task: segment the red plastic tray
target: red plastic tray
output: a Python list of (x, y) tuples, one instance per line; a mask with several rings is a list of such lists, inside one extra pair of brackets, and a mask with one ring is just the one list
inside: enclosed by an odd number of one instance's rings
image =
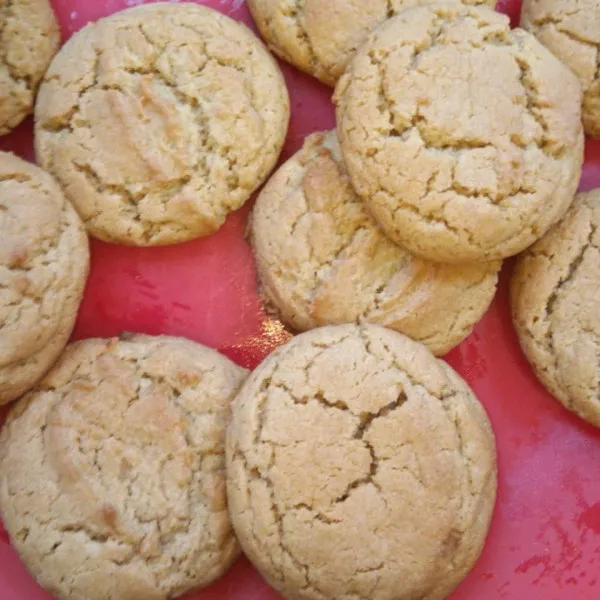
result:
[[(500, 474), (497, 508), (486, 548), (474, 571), (452, 596), (452, 600), (561, 600), (566, 597), (587, 600), (600, 599), (600, 433), (568, 413), (540, 387), (521, 353), (510, 321), (506, 291), (512, 265), (506, 264), (496, 302), (472, 336), (446, 358), (467, 379), (488, 410), (497, 436)], [(244, 237), (247, 207), (231, 217), (221, 231), (210, 238), (173, 247), (157, 249), (133, 249), (92, 242), (92, 269), (74, 338), (116, 335), (123, 331), (181, 335), (215, 347), (246, 367), (253, 367), (288, 336), (281, 325), (268, 319), (257, 299), (253, 261)], [(307, 134), (334, 126), (334, 112), (330, 101), (331, 91), (288, 66), (282, 65), (292, 97), (292, 120), (283, 160), (297, 150)], [(189, 600), (275, 600), (279, 598), (244, 559), (240, 560), (228, 575), (207, 590), (185, 597)], [(0, 525), (0, 600), (50, 600), (25, 571)], [(53, 0), (66, 38), (89, 21), (140, 3), (144, 0)], [(32, 127), (29, 121), (11, 136), (0, 139), (0, 149), (12, 150), (32, 160)], [(600, 186), (600, 143), (588, 141), (582, 189)], [(207, 0), (201, 2), (251, 25), (251, 20), (243, 0)], [(518, 20), (519, 0), (500, 1), (500, 9)]]

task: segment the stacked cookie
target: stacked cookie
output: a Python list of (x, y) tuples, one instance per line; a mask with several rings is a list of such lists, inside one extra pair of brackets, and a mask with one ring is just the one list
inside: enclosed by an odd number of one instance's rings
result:
[[(257, 200), (251, 231), (264, 298), (291, 328), (301, 331), (328, 324), (367, 320), (390, 327), (428, 345), (435, 354), (444, 354), (465, 339), (485, 312), (494, 295), (501, 260), (524, 251), (562, 217), (572, 202), (580, 177), (583, 153), (579, 84), (573, 75), (528, 33), (510, 29), (507, 18), (487, 8), (457, 4), (428, 4), (407, 9), (378, 27), (354, 55), (336, 89), (337, 133), (322, 134), (307, 140), (304, 148), (271, 179)], [(296, 19), (310, 24), (310, 3)], [(255, 12), (262, 14), (259, 6), (282, 7), (283, 3), (255, 2)]]

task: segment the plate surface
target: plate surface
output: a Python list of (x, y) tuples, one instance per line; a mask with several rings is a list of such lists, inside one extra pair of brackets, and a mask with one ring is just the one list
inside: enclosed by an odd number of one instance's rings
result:
[[(519, 348), (509, 317), (506, 289), (511, 267), (506, 265), (497, 299), (472, 336), (446, 358), (468, 380), (490, 414), (498, 440), (500, 478), (498, 502), (488, 542), (477, 567), (452, 596), (452, 600), (560, 600), (569, 597), (585, 600), (600, 599), (600, 433), (566, 412), (537, 382)], [(232, 216), (222, 230), (210, 238), (168, 248), (156, 249), (133, 249), (92, 242), (92, 269), (74, 338), (116, 335), (123, 331), (181, 335), (217, 348), (244, 366), (253, 367), (288, 336), (281, 325), (268, 319), (257, 299), (253, 261), (244, 237), (247, 207)], [(334, 126), (334, 113), (328, 89), (290, 67), (282, 65), (292, 98), (293, 117), (283, 159), (299, 148), (306, 134)], [(280, 599), (243, 558), (228, 575), (209, 589), (187, 596), (186, 600), (275, 600)], [(52, 600), (32, 580), (10, 546), (0, 524), (0, 600)], [(53, 0), (66, 38), (90, 21), (144, 1), (139, 0)], [(32, 160), (32, 128), (30, 120), (10, 136), (0, 139), (0, 150), (11, 150)], [(588, 141), (581, 189), (600, 186), (600, 143)], [(251, 21), (243, 0), (206, 0), (200, 2), (251, 25)], [(517, 20), (519, 0), (501, 0), (499, 9)]]

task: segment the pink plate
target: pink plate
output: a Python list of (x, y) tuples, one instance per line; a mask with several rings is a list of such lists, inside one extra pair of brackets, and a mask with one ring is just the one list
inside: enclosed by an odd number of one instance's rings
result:
[[(483, 556), (469, 577), (452, 596), (452, 600), (560, 600), (567, 597), (588, 600), (600, 599), (600, 433), (566, 412), (537, 382), (520, 350), (510, 322), (506, 291), (511, 265), (504, 270), (499, 294), (489, 313), (470, 338), (446, 358), (468, 380), (490, 414), (498, 439), (500, 477), (498, 502), (490, 535)], [(74, 338), (116, 335), (123, 331), (181, 335), (215, 347), (245, 366), (253, 367), (288, 336), (281, 325), (268, 319), (257, 298), (252, 257), (244, 236), (247, 207), (230, 218), (224, 228), (211, 238), (163, 249), (134, 249), (92, 242), (92, 270)], [(292, 97), (293, 118), (283, 158), (298, 150), (306, 134), (334, 126), (334, 112), (330, 100), (331, 91), (286, 65), (282, 65)], [(275, 600), (279, 599), (244, 558), (224, 578), (207, 590), (188, 596), (187, 600)], [(0, 526), (0, 600), (51, 600), (27, 574)], [(53, 0), (66, 38), (88, 22), (144, 0)], [(14, 151), (32, 160), (32, 127), (29, 121), (10, 136), (0, 140), (0, 149)], [(600, 186), (600, 144), (588, 141), (582, 189)], [(251, 25), (251, 20), (243, 0), (207, 0), (203, 3)], [(501, 1), (501, 9), (515, 20), (519, 12), (519, 0)]]

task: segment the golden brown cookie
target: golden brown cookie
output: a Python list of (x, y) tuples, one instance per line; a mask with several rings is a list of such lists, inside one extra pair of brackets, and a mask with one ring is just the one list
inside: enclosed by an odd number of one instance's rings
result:
[(600, 137), (600, 77), (598, 69), (600, 46), (600, 3), (596, 0), (524, 0), (521, 18), (521, 26), (535, 34), (537, 38), (559, 58), (578, 76), (583, 88), (583, 122), (586, 133), (594, 137)]
[(232, 522), (245, 552), (273, 587), (290, 600), (322, 600), (326, 598), (367, 600), (444, 599), (470, 571), (483, 547), (494, 505), (496, 486), (496, 459), (493, 433), (483, 408), (463, 380), (423, 346), (398, 333), (376, 326), (345, 325), (323, 328), (300, 335), (270, 356), (247, 380), (235, 402), (227, 439), (228, 493)]
[(32, 112), (38, 86), (52, 58), (58, 49), (60, 41), (60, 31), (51, 5), (49, 0), (0, 0), (0, 135), (7, 134)]
[(224, 434), (231, 402), (247, 373), (214, 351), (186, 340), (164, 337), (133, 336), (123, 340), (86, 340), (72, 345), (40, 385), (15, 405), (0, 436), (0, 509), (11, 541), (38, 582), (58, 599), (115, 600), (166, 600), (212, 582), (230, 566), (240, 551), (228, 518), (224, 470)]
[(417, 255), (439, 262), (461, 262), (500, 259), (516, 254), (532, 244), (563, 216), (573, 199), (580, 178), (584, 139), (581, 122), (581, 88), (575, 76), (528, 32), (510, 29), (508, 18), (485, 7), (466, 7), (456, 3), (431, 5), (406, 10), (374, 32), (355, 57), (336, 89), (339, 139), (352, 183), (388, 236)]
[(14, 400), (37, 382), (58, 358), (72, 332), (88, 273), (89, 261), (88, 239), (80, 219), (52, 177), (37, 167), (11, 154), (0, 152), (0, 405)]
[(275, 164), (285, 138), (289, 116), (289, 101), (284, 81), (274, 59), (247, 28), (216, 11), (191, 3), (160, 3), (128, 9), (84, 28), (65, 45), (53, 62), (42, 84), (36, 107), (36, 146), (39, 162), (57, 177), (93, 235), (107, 241), (138, 245), (158, 245), (180, 242), (215, 232), (223, 223), (227, 215), (240, 207), (267, 176)]
[(266, 300), (293, 329), (304, 331), (324, 325), (366, 321), (390, 327), (426, 344), (436, 355), (443, 355), (464, 340), (487, 310), (494, 296), (498, 279), (500, 261), (456, 266), (422, 261), (389, 240), (372, 221), (350, 184), (342, 160), (335, 132), (314, 134), (307, 139), (302, 150), (288, 161), (271, 179), (258, 198), (251, 221), (252, 241), (263, 292)]
[[(273, 52), (298, 68), (316, 77), (326, 84), (333, 86), (341, 76), (353, 55), (366, 39), (369, 32), (389, 18), (410, 7), (424, 4), (431, 0), (308, 0), (298, 1), (280, 0), (248, 0), (248, 4), (258, 28)], [(497, 0), (464, 0), (465, 4), (486, 4), (493, 8)]]
[(598, 288), (600, 280), (600, 188), (590, 192), (579, 194), (564, 220), (519, 258), (512, 281), (511, 292), (513, 319), (523, 349), (537, 376), (550, 392), (570, 410), (594, 425), (600, 428), (600, 312), (598, 302)]

